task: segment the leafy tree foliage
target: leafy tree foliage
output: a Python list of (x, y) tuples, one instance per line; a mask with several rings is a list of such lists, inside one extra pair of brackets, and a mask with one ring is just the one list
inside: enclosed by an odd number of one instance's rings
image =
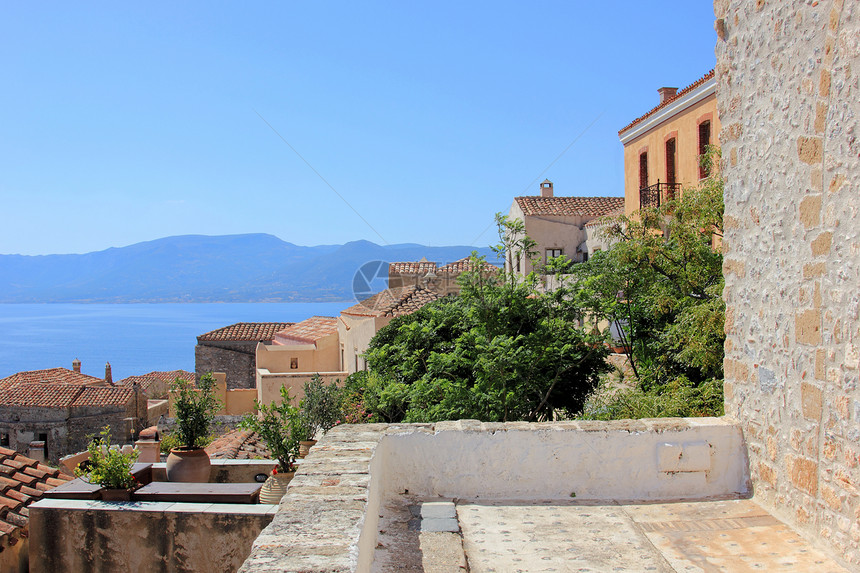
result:
[[(723, 188), (717, 165), (712, 165), (711, 176), (697, 188), (685, 190), (681, 197), (666, 201), (658, 207), (642, 209), (632, 216), (622, 216), (609, 223), (605, 233), (616, 242), (609, 251), (596, 253), (585, 264), (575, 265), (564, 291), (593, 318), (620, 325), (622, 341), (627, 347), (631, 364), (641, 392), (653, 392), (655, 396), (668, 392), (687, 396), (688, 411), (720, 414), (722, 410), (722, 372), (725, 306), (722, 297), (723, 288), (721, 242), (723, 223)], [(677, 416), (678, 404), (656, 401), (651, 409)], [(718, 151), (714, 150), (705, 158), (709, 163), (719, 158)]]
[[(411, 315), (395, 318), (373, 338), (366, 356), (370, 372), (354, 374), (346, 385), (349, 389), (360, 387), (364, 406), (376, 421), (433, 421), (470, 418), (487, 421), (550, 420), (557, 414), (572, 415), (580, 411), (587, 396), (598, 385), (600, 373), (607, 370), (605, 359), (607, 351), (599, 336), (582, 329), (582, 313), (569, 299), (554, 293), (545, 294), (538, 291), (535, 275), (522, 280), (504, 272), (492, 277), (476, 272), (460, 275), (461, 293), (456, 297), (447, 297), (424, 307)], [(498, 221), (502, 243), (498, 248), (507, 253), (518, 247), (522, 249), (521, 256), (528, 256), (530, 245), (527, 238), (509, 233), (506, 219), (499, 217)]]

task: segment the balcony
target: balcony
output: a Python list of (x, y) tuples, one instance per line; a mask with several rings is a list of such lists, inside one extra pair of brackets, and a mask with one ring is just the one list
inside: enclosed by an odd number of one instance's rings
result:
[(659, 179), (656, 183), (640, 189), (640, 209), (648, 207), (658, 207), (667, 200), (671, 200), (680, 195), (681, 189), (681, 184), (677, 183), (660, 182)]

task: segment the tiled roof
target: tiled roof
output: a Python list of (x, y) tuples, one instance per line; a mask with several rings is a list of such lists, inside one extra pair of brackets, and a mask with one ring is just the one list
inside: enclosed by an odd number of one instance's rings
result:
[(571, 216), (602, 216), (624, 207), (624, 197), (555, 197), (527, 196), (525, 197), (516, 197), (515, 200), (525, 216), (544, 215)]
[(0, 447), (0, 553), (6, 548), (17, 543), (22, 536), (26, 536), (29, 519), (28, 506), (33, 502), (41, 499), (43, 492), (72, 479), (62, 474), (59, 470), (50, 467), (9, 449)]
[[(447, 273), (458, 274), (464, 272), (470, 272), (475, 270), (475, 266), (470, 256), (461, 259), (438, 268), (437, 274)], [(481, 265), (481, 271), (487, 273), (494, 273), (500, 271), (499, 267), (493, 265), (483, 261)]]
[(130, 387), (84, 387), (80, 393), (70, 405), (71, 407), (102, 406), (124, 406), (130, 403), (134, 394), (134, 390)]
[(716, 76), (713, 68), (701, 78), (692, 84), (677, 92), (675, 96), (666, 100), (643, 115), (635, 119), (630, 123), (618, 132), (619, 136), (624, 132), (648, 118), (658, 111), (700, 86)]
[(253, 457), (266, 459), (270, 457), (270, 453), (268, 449), (256, 433), (249, 430), (236, 429), (214, 440), (210, 445), (206, 447), (206, 451), (210, 458), (215, 459), (249, 459)]
[(438, 265), (434, 262), (420, 261), (414, 262), (395, 262), (389, 264), (389, 273), (408, 274), (425, 274), (431, 271), (435, 271)]
[(128, 403), (134, 392), (131, 387), (96, 386), (87, 386), (72, 384), (19, 384), (3, 391), (0, 395), (0, 405), (7, 406), (50, 408), (64, 408), (80, 406), (97, 406), (124, 405)]
[(425, 305), (442, 297), (438, 292), (414, 285), (406, 287), (387, 289), (368, 298), (342, 311), (342, 314), (353, 316), (384, 317), (393, 317), (411, 314)]
[(295, 323), (283, 322), (250, 323), (241, 322), (214, 330), (203, 334), (197, 337), (198, 342), (205, 341), (271, 341), (276, 333), (285, 329)]
[(48, 369), (20, 372), (7, 377), (0, 380), (0, 388), (7, 388), (23, 384), (65, 384), (86, 385), (103, 384), (105, 380), (60, 367)]
[(119, 386), (132, 386), (136, 381), (145, 392), (153, 383), (161, 382), (169, 385), (177, 378), (192, 381), (196, 378), (194, 373), (182, 370), (174, 370), (172, 371), (156, 371), (141, 375), (130, 376), (121, 380), (116, 384)]
[(86, 386), (71, 384), (37, 384), (19, 384), (6, 389), (0, 394), (0, 405), (9, 406), (59, 408), (69, 407)]
[(290, 326), (276, 333), (274, 340), (277, 343), (313, 343), (320, 339), (337, 332), (337, 319), (334, 317), (315, 316)]

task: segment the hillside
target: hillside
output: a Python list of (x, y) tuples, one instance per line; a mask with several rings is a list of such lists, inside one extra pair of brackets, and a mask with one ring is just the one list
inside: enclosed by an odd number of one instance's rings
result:
[(380, 246), (367, 241), (350, 242), (344, 245), (299, 246), (265, 233), (222, 236), (189, 235), (170, 237), (84, 254), (35, 256), (0, 255), (0, 303), (77, 302), (302, 302), (353, 300), (352, 285), (354, 274), (363, 264), (373, 261), (387, 262), (417, 260), (424, 256), (429, 260), (445, 263), (467, 256), (474, 250), (492, 260), (491, 250), (465, 246), (435, 247), (407, 244)]

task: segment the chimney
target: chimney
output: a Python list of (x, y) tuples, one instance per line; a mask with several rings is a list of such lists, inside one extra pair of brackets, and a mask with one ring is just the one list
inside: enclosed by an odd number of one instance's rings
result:
[(553, 187), (553, 183), (546, 178), (540, 185), (541, 197), (554, 197)]
[(660, 96), (660, 104), (664, 103), (677, 95), (678, 87), (662, 87), (657, 90)]
[(79, 373), (81, 372), (81, 361), (77, 358), (73, 360), (72, 365), (73, 371)]
[(109, 362), (107, 362), (105, 368), (105, 382), (110, 385), (113, 385), (111, 369), (111, 366)]

